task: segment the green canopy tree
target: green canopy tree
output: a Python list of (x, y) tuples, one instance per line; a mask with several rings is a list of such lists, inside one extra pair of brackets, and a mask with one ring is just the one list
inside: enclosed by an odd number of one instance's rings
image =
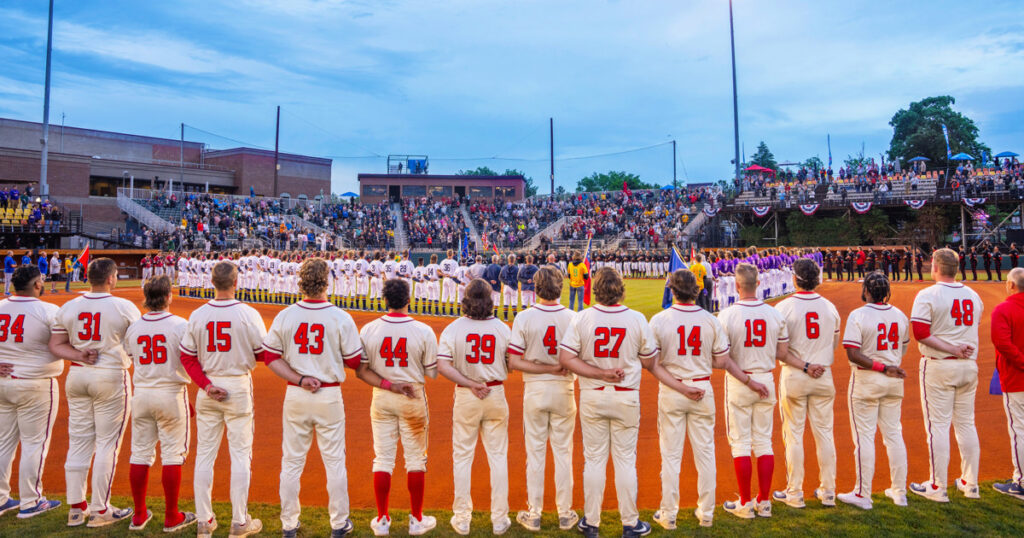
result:
[(774, 156), (764, 141), (761, 141), (757, 147), (755, 152), (751, 157), (749, 165), (754, 165), (754, 164), (777, 171), (779, 168)]
[(577, 184), (576, 191), (581, 192), (612, 191), (621, 190), (624, 182), (628, 185), (631, 190), (656, 188), (652, 185), (644, 182), (636, 174), (628, 173), (621, 171), (610, 171), (606, 173), (595, 173), (590, 176), (580, 179)]
[(808, 158), (803, 164), (803, 167), (809, 170), (815, 172), (819, 170), (824, 169), (824, 165), (820, 158), (816, 156)]
[(888, 124), (893, 127), (893, 136), (890, 143), (889, 159), (901, 158), (905, 161), (916, 156), (925, 156), (931, 160), (931, 166), (945, 166), (947, 162), (946, 146), (941, 125), (946, 124), (949, 134), (949, 145), (952, 153), (965, 152), (980, 160), (982, 150), (991, 154), (990, 148), (979, 140), (979, 129), (973, 120), (953, 109), (956, 100), (950, 95), (926, 98), (910, 104), (907, 109), (900, 109), (892, 118)]
[(473, 175), (496, 176), (502, 175), (507, 176), (520, 175), (524, 177), (525, 183), (525, 196), (530, 197), (536, 195), (538, 189), (531, 177), (526, 175), (523, 171), (516, 169), (506, 169), (503, 173), (499, 173), (486, 166), (480, 166), (476, 168), (468, 170), (459, 170), (455, 175)]

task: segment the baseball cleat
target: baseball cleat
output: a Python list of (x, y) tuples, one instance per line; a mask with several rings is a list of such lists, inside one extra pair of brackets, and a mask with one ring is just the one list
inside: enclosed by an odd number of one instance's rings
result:
[(354, 529), (354, 525), (350, 518), (347, 518), (343, 527), (336, 529), (332, 529), (331, 538), (343, 538), (351, 534)]
[(387, 515), (384, 516), (379, 516), (371, 520), (370, 526), (375, 536), (388, 536), (392, 519)]
[(450, 523), (455, 532), (460, 535), (468, 535), (470, 531), (470, 518), (462, 518), (453, 515), (451, 519), (450, 518)]
[(506, 515), (503, 519), (496, 523), (492, 523), (493, 535), (499, 536), (504, 534), (511, 528), (512, 524), (511, 520)]
[(301, 524), (291, 529), (282, 529), (282, 538), (297, 538), (297, 532)]
[(666, 530), (674, 530), (677, 528), (676, 521), (676, 517), (663, 510), (659, 510), (654, 513), (652, 520)]
[(947, 493), (945, 488), (941, 488), (929, 482), (930, 483), (911, 483), (909, 486), (910, 491), (934, 502), (948, 503), (949, 501)]
[(41, 499), (34, 507), (22, 510), (20, 510), (17, 516), (20, 519), (27, 519), (46, 512), (60, 506), (61, 505), (61, 501)]
[(68, 515), (68, 521), (67, 526), (72, 527), (76, 527), (85, 524), (89, 515), (89, 509), (70, 508)]
[(955, 482), (958, 490), (962, 492), (966, 498), (972, 499), (976, 499), (980, 498), (979, 486), (975, 485), (971, 486), (966, 483), (962, 478), (958, 478)]
[(215, 518), (211, 518), (209, 522), (199, 522), (197, 528), (197, 538), (210, 538), (215, 530), (219, 527)]
[(638, 521), (636, 524), (630, 527), (623, 527), (622, 538), (628, 538), (641, 537), (650, 534), (652, 529), (649, 523), (642, 521)]
[(851, 492), (849, 493), (839, 494), (837, 497), (839, 501), (855, 506), (864, 510), (870, 510), (874, 507), (871, 498), (867, 497)]
[(762, 517), (772, 517), (771, 509), (772, 510), (771, 500), (764, 500), (757, 502), (756, 506), (756, 510), (757, 516)]
[(164, 525), (163, 531), (166, 533), (171, 533), (176, 532), (197, 522), (197, 518), (195, 514), (191, 512), (182, 512), (183, 518), (181, 522), (175, 525), (169, 526)]
[(228, 536), (240, 538), (259, 533), (263, 528), (261, 520), (252, 518), (247, 513), (245, 523), (239, 524), (233, 522)]
[(700, 512), (699, 508), (694, 511), (695, 516), (699, 522), (699, 526), (704, 527), (711, 527), (713, 524), (713, 520), (711, 516), (704, 517)]
[(755, 504), (753, 500), (751, 500), (744, 504), (742, 504), (738, 501), (727, 501), (723, 503), (723, 510), (743, 519), (752, 519), (756, 517), (755, 508)]
[(90, 528), (94, 528), (107, 526), (129, 518), (133, 515), (133, 509), (129, 508), (119, 509), (115, 507), (108, 505), (108, 509), (103, 512), (90, 515), (86, 526)]
[(565, 514), (559, 516), (559, 528), (562, 530), (571, 530), (575, 527), (579, 520), (579, 516), (574, 510)]
[(0, 505), (0, 515), (19, 508), (20, 503), (17, 499), (10, 498), (4, 504)]
[(905, 492), (901, 490), (896, 490), (892, 488), (887, 488), (884, 492), (885, 496), (889, 498), (893, 501), (895, 505), (903, 507), (907, 506), (907, 498)]
[(409, 534), (414, 536), (423, 535), (436, 527), (436, 519), (434, 516), (424, 515), (418, 520), (410, 514), (409, 521)]
[(519, 511), (516, 516), (516, 520), (521, 526), (527, 530), (536, 532), (540, 530), (541, 526), (541, 516), (532, 514), (528, 511)]
[(599, 538), (599, 527), (588, 524), (585, 517), (580, 519), (577, 525), (577, 530), (582, 533), (585, 538)]
[(815, 497), (821, 501), (823, 506), (835, 507), (836, 496), (834, 490), (827, 490), (823, 488), (817, 488), (814, 493)]
[(773, 499), (782, 502), (790, 507), (799, 509), (806, 507), (802, 493), (798, 494), (790, 494), (788, 491), (779, 491), (774, 491), (772, 495)]
[(133, 517), (132, 521), (129, 526), (129, 530), (133, 530), (140, 531), (144, 529), (151, 519), (152, 519), (153, 515), (152, 511), (147, 509), (145, 517), (141, 523), (136, 524)]
[(992, 488), (1001, 493), (1018, 498), (1019, 499), (1024, 500), (1024, 489), (1017, 483), (1012, 481), (1001, 483), (994, 483)]

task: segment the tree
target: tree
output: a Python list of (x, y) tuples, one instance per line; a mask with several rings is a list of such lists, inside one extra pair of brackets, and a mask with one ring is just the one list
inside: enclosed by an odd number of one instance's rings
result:
[(468, 170), (459, 170), (455, 175), (473, 175), (492, 176), (496, 176), (500, 175), (500, 174), (486, 166), (481, 166), (474, 169)]
[(761, 141), (758, 146), (756, 152), (751, 157), (749, 165), (754, 165), (754, 164), (777, 171), (779, 168), (774, 156), (767, 146), (765, 142)]
[(888, 124), (893, 127), (893, 136), (890, 143), (889, 159), (903, 158), (905, 163), (907, 159), (917, 156), (923, 156), (931, 159), (931, 166), (947, 166), (946, 145), (941, 126), (946, 125), (948, 130), (950, 151), (954, 154), (964, 152), (980, 159), (982, 150), (991, 154), (990, 148), (978, 140), (979, 129), (973, 120), (954, 110), (955, 99), (947, 95), (927, 98), (911, 103), (907, 109), (900, 109), (892, 118)]
[(803, 167), (810, 171), (816, 172), (819, 170), (824, 169), (824, 165), (820, 158), (815, 156), (808, 159), (803, 163)]
[(525, 188), (524, 197), (530, 197), (536, 195), (538, 188), (534, 183), (532, 177), (527, 176), (524, 172), (516, 169), (506, 169), (503, 173), (499, 173), (486, 166), (480, 166), (475, 169), (458, 171), (455, 175), (460, 175), (503, 176), (512, 176), (519, 175), (524, 177), (525, 183)]
[(560, 198), (566, 196), (567, 192), (564, 186), (558, 185), (560, 186), (557, 186), (555, 191), (555, 195)]
[(595, 173), (578, 181), (576, 189), (577, 192), (587, 192), (610, 191), (622, 190), (623, 182), (625, 182), (631, 190), (644, 189), (651, 189), (655, 187), (642, 181), (637, 175), (620, 171), (610, 171), (606, 173)]

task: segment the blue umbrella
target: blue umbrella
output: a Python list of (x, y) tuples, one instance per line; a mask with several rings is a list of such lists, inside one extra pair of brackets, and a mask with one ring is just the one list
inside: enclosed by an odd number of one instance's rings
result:
[(358, 194), (354, 192), (349, 191), (339, 195), (342, 197), (356, 197), (360, 196)]
[(922, 156), (918, 156), (908, 160), (908, 162), (931, 161), (930, 160), (930, 159), (926, 157)]
[(662, 187), (661, 186), (661, 190), (672, 190), (676, 188), (673, 185), (669, 184), (668, 184)]
[(949, 160), (960, 161), (970, 161), (975, 159), (971, 155), (964, 153), (959, 153), (952, 156)]
[(1015, 157), (1020, 156), (1016, 153), (1011, 151), (1005, 151), (995, 155), (995, 157), (1000, 158)]

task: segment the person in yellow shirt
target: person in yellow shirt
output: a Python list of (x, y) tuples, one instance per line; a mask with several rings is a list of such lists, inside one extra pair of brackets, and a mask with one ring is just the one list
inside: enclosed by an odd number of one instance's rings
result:
[(696, 259), (691, 259), (689, 269), (696, 277), (697, 285), (700, 292), (704, 292), (704, 279), (706, 276), (706, 268)]
[(68, 255), (70, 256), (65, 257), (63, 264), (65, 279), (65, 293), (70, 292), (70, 285), (72, 280), (73, 274), (73, 269), (74, 263), (72, 260), (72, 256)]
[[(568, 265), (567, 270), (569, 276), (570, 290), (570, 310), (580, 311), (583, 308), (584, 290), (585, 281), (589, 279), (589, 272), (582, 260), (582, 255), (578, 252), (574, 252), (572, 260)], [(578, 296), (578, 304), (575, 303)]]

